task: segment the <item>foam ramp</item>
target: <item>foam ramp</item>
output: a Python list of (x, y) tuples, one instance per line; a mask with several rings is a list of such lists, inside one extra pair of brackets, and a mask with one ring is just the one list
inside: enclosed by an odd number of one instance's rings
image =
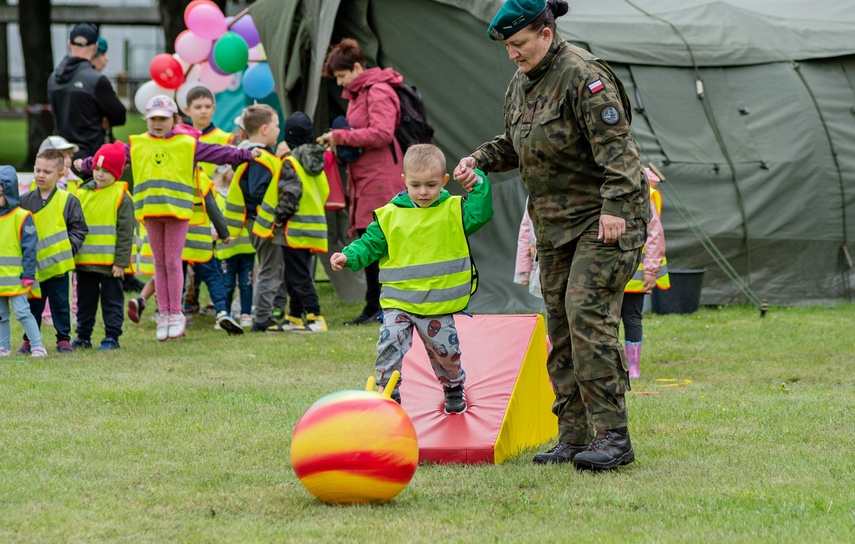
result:
[(536, 315), (499, 315), (455, 316), (467, 378), (465, 386), (468, 408), (463, 414), (444, 414), (444, 394), (434, 374), (420, 338), (415, 334), (413, 345), (403, 361), (404, 379), (400, 387), (404, 408), (415, 426), (419, 445), (419, 460), (438, 463), (501, 463), (527, 448), (537, 446), (557, 435), (557, 420), (550, 410), (554, 397), (546, 370), (547, 341), (543, 316)]

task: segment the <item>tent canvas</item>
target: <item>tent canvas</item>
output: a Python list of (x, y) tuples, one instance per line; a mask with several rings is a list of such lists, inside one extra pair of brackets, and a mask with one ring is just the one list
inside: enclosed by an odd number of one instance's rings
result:
[[(855, 17), (852, 3), (826, 0), (809, 3), (771, 0), (573, 0), (570, 14), (559, 19), (559, 33), (609, 62), (624, 83), (633, 104), (633, 131), (645, 161), (654, 162), (669, 180), (661, 185), (669, 267), (676, 269), (707, 268), (701, 302), (708, 304), (743, 302), (747, 299), (714, 261), (676, 208), (679, 201), (759, 298), (780, 304), (832, 303), (852, 299), (855, 209), (855, 43), (850, 39)], [(486, 29), (501, 0), (257, 0), (251, 8), (277, 80), (277, 88), (285, 113), (298, 108), (313, 114), (319, 131), (344, 107), (338, 86), (318, 74), (329, 44), (349, 35), (362, 43), (370, 65), (392, 66), (423, 93), (438, 145), (446, 152), (451, 169), (458, 159), (503, 129), (502, 108), (504, 93), (514, 69), (502, 45), (487, 38)], [(496, 213), (492, 222), (470, 239), (482, 281), (471, 307), (476, 312), (519, 312), (539, 309), (540, 301), (512, 282), (517, 230), (526, 196), (516, 173), (492, 175)], [(335, 285), (341, 294), (360, 295), (358, 286)]]

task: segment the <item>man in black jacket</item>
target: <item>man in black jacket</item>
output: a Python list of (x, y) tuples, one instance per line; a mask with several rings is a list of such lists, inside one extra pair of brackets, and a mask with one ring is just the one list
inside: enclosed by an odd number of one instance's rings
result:
[(74, 26), (70, 34), (68, 45), (70, 53), (59, 64), (51, 75), (48, 82), (48, 95), (56, 126), (56, 133), (79, 146), (79, 150), (74, 154), (73, 159), (93, 156), (105, 141), (104, 118), (111, 127), (123, 125), (126, 121), (126, 111), (107, 78), (95, 69), (90, 61), (95, 56), (98, 46), (98, 33), (96, 28), (89, 24), (79, 24)]

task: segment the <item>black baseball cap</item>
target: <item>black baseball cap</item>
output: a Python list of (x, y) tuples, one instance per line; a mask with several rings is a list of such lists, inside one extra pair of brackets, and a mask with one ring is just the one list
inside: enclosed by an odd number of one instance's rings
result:
[(98, 32), (95, 26), (85, 23), (78, 24), (73, 27), (70, 33), (69, 40), (72, 44), (80, 46), (89, 46), (95, 44), (98, 39)]

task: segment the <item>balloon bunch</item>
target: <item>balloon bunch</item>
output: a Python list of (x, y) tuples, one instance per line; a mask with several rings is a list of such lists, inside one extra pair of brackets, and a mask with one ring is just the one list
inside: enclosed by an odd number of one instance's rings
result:
[(147, 100), (159, 94), (174, 96), (179, 106), (183, 108), (186, 104), (186, 96), (190, 89), (200, 86), (207, 87), (213, 94), (242, 87), (250, 98), (261, 99), (272, 93), (275, 87), (271, 70), (266, 61), (259, 34), (250, 15), (240, 14), (234, 18), (225, 16), (217, 5), (210, 0), (192, 0), (185, 9), (184, 18), (187, 29), (179, 34), (174, 43), (176, 54), (160, 53), (150, 61), (149, 70), (151, 80), (140, 86), (134, 98), (134, 103), (138, 111), (143, 111)]

